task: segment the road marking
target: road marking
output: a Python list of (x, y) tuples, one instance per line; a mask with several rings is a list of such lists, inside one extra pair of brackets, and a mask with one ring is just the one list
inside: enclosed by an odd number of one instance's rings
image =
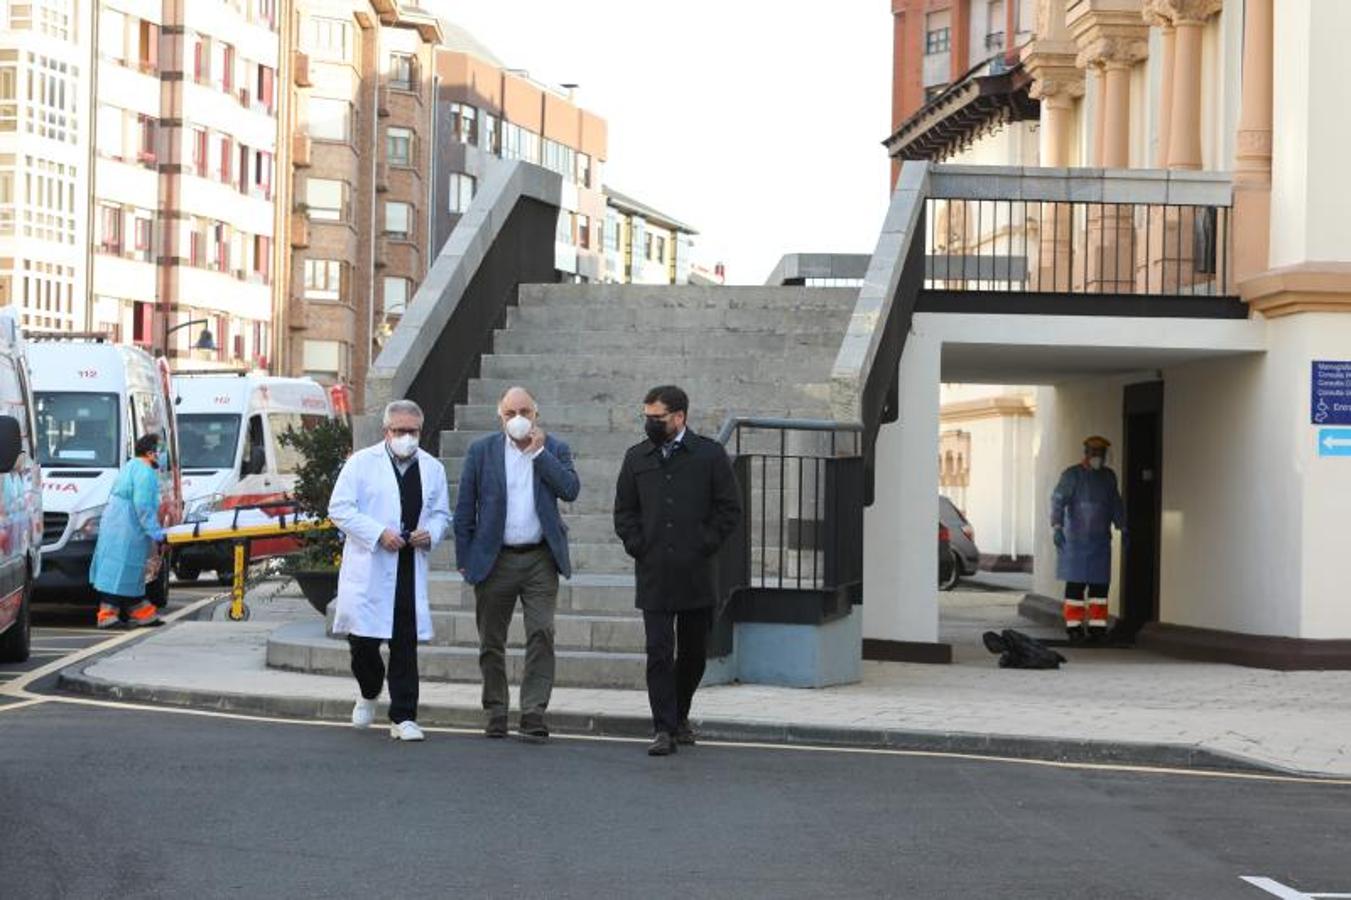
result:
[(45, 698), (33, 698), (6, 704), (0, 704), (0, 714), (13, 710), (41, 704), (45, 702)]
[(1283, 884), (1273, 879), (1261, 876), (1241, 876), (1241, 880), (1270, 894), (1288, 900), (1333, 900), (1333, 898), (1351, 898), (1351, 893), (1303, 892)]
[[(1125, 774), (1157, 775), (1279, 783), (1307, 784), (1325, 787), (1351, 787), (1351, 779), (1126, 765), (1029, 759), (965, 753), (877, 748), (858, 748), (779, 744), (755, 742), (707, 740), (701, 746), (722, 749), (753, 749), (777, 751), (923, 758), (1011, 764), (1070, 770), (1118, 772)], [(55, 703), (168, 714), (187, 715), (258, 723), (339, 728), (353, 728), (348, 721), (299, 719), (73, 696), (32, 694), (25, 691), (16, 694), (37, 703)], [(552, 734), (550, 740), (601, 743), (647, 744), (651, 738), (604, 735), (562, 734)], [(423, 731), (428, 733), (472, 736), (481, 735), (481, 727), (423, 726)], [(1351, 895), (1311, 895), (1326, 898)], [(0, 707), (0, 715), (8, 710), (12, 707)], [(379, 731), (381, 726), (373, 726), (372, 731)]]
[[(19, 678), (0, 688), (0, 693), (27, 697), (36, 696), (27, 693), (26, 689), (28, 685), (67, 666), (103, 652), (144, 635), (145, 629), (133, 629), (116, 634), (73, 653), (65, 655), (38, 668), (22, 674)], [(219, 599), (217, 595), (202, 598), (162, 617), (163, 621), (168, 625), (194, 613)]]

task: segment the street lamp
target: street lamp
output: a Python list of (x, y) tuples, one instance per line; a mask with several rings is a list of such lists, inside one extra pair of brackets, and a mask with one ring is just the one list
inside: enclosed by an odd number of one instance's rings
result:
[(165, 333), (165, 344), (164, 351), (166, 356), (168, 352), (169, 335), (178, 330), (200, 324), (203, 328), (192, 348), (196, 350), (215, 351), (217, 348), (212, 335), (207, 326), (210, 320), (204, 319), (196, 319), (185, 322), (167, 329)]

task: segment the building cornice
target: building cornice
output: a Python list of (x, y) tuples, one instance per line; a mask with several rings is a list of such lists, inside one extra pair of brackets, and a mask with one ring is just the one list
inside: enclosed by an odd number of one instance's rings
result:
[(1275, 318), (1299, 313), (1314, 312), (1351, 313), (1351, 263), (1336, 261), (1311, 261), (1288, 266), (1275, 268), (1239, 281), (1237, 287), (1241, 297), (1254, 309), (1268, 318)]
[(997, 418), (1014, 417), (1029, 417), (1035, 414), (1035, 406), (1030, 398), (1011, 396), (995, 396), (971, 400), (957, 401), (943, 404), (940, 410), (940, 422), (944, 425)]

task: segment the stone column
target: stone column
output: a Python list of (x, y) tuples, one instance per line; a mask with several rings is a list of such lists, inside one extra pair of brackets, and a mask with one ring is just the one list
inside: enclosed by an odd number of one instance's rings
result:
[(1242, 78), (1242, 104), (1237, 133), (1234, 175), (1234, 234), (1233, 271), (1235, 280), (1254, 275), (1267, 269), (1270, 231), (1272, 144), (1272, 89), (1273, 67), (1272, 52), (1273, 0), (1245, 0)]
[(1101, 66), (1093, 65), (1084, 67), (1093, 69), (1095, 82), (1094, 127), (1093, 142), (1089, 159), (1091, 166), (1100, 168), (1104, 166), (1106, 109), (1107, 101), (1105, 72)]
[(1144, 18), (1147, 23), (1160, 29), (1161, 48), (1161, 80), (1158, 97), (1157, 142), (1151, 157), (1151, 164), (1157, 168), (1166, 168), (1170, 138), (1175, 67), (1175, 41), (1176, 33), (1172, 21), (1159, 0), (1148, 0), (1145, 6)]
[[(1041, 167), (1068, 168), (1076, 162), (1071, 157), (1074, 101), (1085, 93), (1084, 71), (1075, 64), (1078, 50), (1065, 25), (1065, 7), (1061, 0), (1040, 0), (1037, 9), (1036, 38), (1022, 50), (1022, 64), (1033, 80), (1028, 93), (1040, 103), (1039, 155)], [(1043, 291), (1070, 290), (1070, 260), (1071, 218), (1069, 204), (1040, 203), (1034, 222), (1028, 222), (1029, 235), (1036, 228), (1036, 256), (1027, 260), (1032, 272), (1032, 289)]]
[(1135, 58), (1113, 56), (1105, 61), (1103, 68), (1105, 72), (1105, 101), (1102, 158), (1102, 167), (1107, 168), (1128, 168), (1130, 164), (1129, 152), (1130, 142), (1130, 74)]
[[(1147, 57), (1146, 28), (1137, 7), (1134, 19), (1122, 19), (1119, 14), (1103, 15), (1075, 33), (1081, 48), (1078, 58), (1080, 64), (1098, 66), (1102, 72), (1099, 117), (1101, 125), (1101, 143), (1099, 163), (1103, 168), (1122, 169), (1130, 166), (1130, 77), (1133, 66)], [(1128, 206), (1088, 206), (1087, 233), (1081, 256), (1082, 262), (1075, 286), (1087, 291), (1105, 293), (1134, 293), (1137, 279), (1137, 263), (1131, 252), (1135, 246), (1133, 209)]]
[[(1054, 68), (1045, 65), (1037, 70), (1030, 94), (1040, 102), (1040, 161), (1042, 166), (1054, 168), (1071, 167), (1070, 146), (1074, 99), (1084, 94), (1084, 84), (1082, 71), (1070, 65)], [(1070, 252), (1072, 233), (1072, 206), (1062, 203), (1040, 203), (1028, 223), (1030, 243), (1036, 249), (1029, 254), (1028, 264), (1032, 271), (1032, 289), (1040, 291), (1067, 291), (1071, 289)], [(1035, 237), (1030, 233), (1034, 227), (1037, 233)]]
[(1168, 168), (1175, 170), (1198, 170), (1202, 168), (1201, 140), (1201, 53), (1202, 31), (1207, 21), (1222, 5), (1220, 0), (1165, 0), (1160, 5), (1166, 8), (1176, 31), (1174, 68), (1172, 82), (1170, 117), (1166, 162)]
[(1077, 64), (1082, 68), (1094, 67), (1099, 70), (1101, 80), (1098, 92), (1097, 135), (1098, 152), (1094, 164), (1110, 168), (1123, 168), (1129, 165), (1130, 125), (1130, 72), (1133, 66), (1147, 57), (1148, 26), (1144, 22), (1142, 4), (1128, 0), (1082, 0), (1067, 12), (1066, 25), (1078, 47)]

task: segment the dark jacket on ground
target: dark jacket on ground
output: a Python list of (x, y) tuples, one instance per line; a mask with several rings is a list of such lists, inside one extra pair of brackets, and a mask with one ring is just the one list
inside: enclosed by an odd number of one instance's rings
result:
[(738, 525), (742, 513), (738, 486), (724, 447), (687, 429), (682, 444), (664, 461), (660, 448), (646, 440), (628, 450), (617, 482), (614, 512), (615, 529), (627, 553), (635, 559), (636, 607), (649, 611), (676, 611), (717, 606), (715, 553)]

